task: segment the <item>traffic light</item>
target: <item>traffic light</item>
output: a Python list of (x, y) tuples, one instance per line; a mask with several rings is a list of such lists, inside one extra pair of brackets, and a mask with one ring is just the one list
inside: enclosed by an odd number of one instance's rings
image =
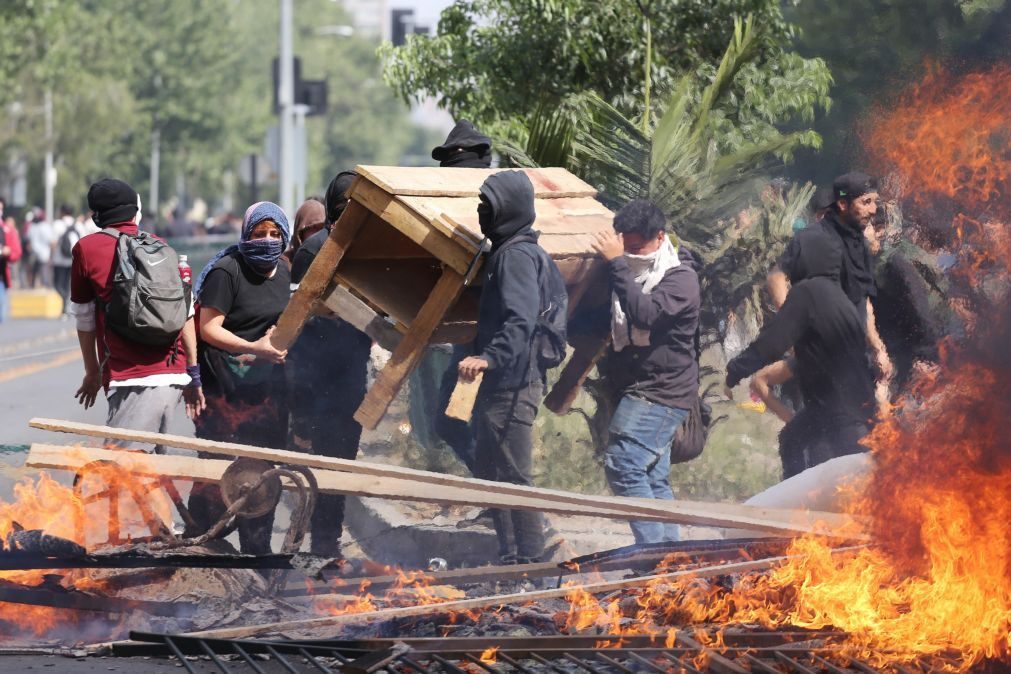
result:
[[(294, 103), (308, 106), (307, 116), (324, 115), (327, 109), (328, 88), (326, 80), (303, 80), (301, 76), (301, 64), (300, 59), (296, 57), (293, 61)], [(279, 59), (275, 57), (272, 62), (272, 90), (273, 94), (272, 101), (273, 114), (278, 115), (280, 110), (278, 98), (279, 82)]]

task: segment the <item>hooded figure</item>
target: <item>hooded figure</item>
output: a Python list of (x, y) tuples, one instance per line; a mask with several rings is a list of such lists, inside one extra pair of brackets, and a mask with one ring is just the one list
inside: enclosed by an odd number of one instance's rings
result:
[(318, 197), (312, 197), (303, 202), (296, 212), (290, 246), (285, 254), (289, 261), (293, 260), (296, 252), (306, 240), (325, 227), (327, 219), (325, 206)]
[(796, 250), (791, 276), (793, 285), (780, 311), (766, 324), (757, 338), (727, 365), (726, 385), (732, 388), (745, 378), (782, 357), (791, 346), (795, 350), (797, 365), (796, 373), (804, 401), (804, 408), (780, 433), (780, 450), (786, 478), (829, 459), (866, 450), (858, 442), (866, 433), (873, 411), (873, 381), (866, 355), (867, 344), (863, 322), (856, 308), (838, 283), (843, 261), (839, 244), (832, 236), (818, 229), (808, 229), (797, 233), (794, 239)]
[[(289, 352), (287, 363), (292, 424), (289, 449), (344, 459), (356, 459), (362, 428), (352, 417), (366, 394), (367, 369), (372, 343), (370, 338), (348, 323), (334, 316), (314, 316), (309, 318)], [(348, 205), (347, 192), (358, 175), (352, 171), (342, 171), (331, 180), (319, 210), (325, 217), (325, 227), (304, 241), (294, 255), (291, 273), (291, 289), (296, 289), (329, 236), (332, 227)], [(326, 557), (339, 557), (344, 515), (345, 496), (336, 494), (319, 494), (310, 524), (311, 552)]]
[(489, 168), (491, 164), (491, 139), (483, 134), (470, 122), (466, 120), (460, 120), (450, 132), (445, 142), (432, 150), (432, 158), (440, 162), (440, 167), (469, 168)]
[[(535, 331), (541, 310), (542, 298), (548, 296), (547, 285), (553, 262), (537, 242), (537, 234), (531, 230), (535, 217), (533, 186), (528, 177), (517, 170), (490, 175), (480, 190), (479, 220), (482, 232), (492, 243), (492, 251), (485, 265), (474, 355), (460, 364), (461, 375), (466, 376), (467, 368), (478, 362), (485, 375), (479, 390), (475, 416), (477, 477), (517, 484), (532, 485), (532, 426), (544, 392), (544, 374), (534, 353)], [(537, 561), (544, 550), (543, 518), (536, 512), (494, 510), (492, 514), (499, 542), (499, 554), (503, 563)]]

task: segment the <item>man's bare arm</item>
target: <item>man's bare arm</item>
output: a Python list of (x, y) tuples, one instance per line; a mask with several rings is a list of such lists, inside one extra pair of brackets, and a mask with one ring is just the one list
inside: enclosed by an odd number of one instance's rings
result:
[(767, 276), (767, 290), (776, 309), (779, 310), (785, 302), (790, 286), (787, 276), (780, 268), (774, 267)]

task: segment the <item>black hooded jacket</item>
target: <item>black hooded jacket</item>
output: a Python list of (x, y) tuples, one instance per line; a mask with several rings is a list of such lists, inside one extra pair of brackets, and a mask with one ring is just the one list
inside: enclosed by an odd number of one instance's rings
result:
[(479, 210), (482, 232), (492, 244), (491, 253), (485, 264), (474, 353), (490, 363), (481, 388), (488, 390), (516, 390), (544, 377), (535, 359), (531, 359), (531, 349), (541, 302), (544, 264), (555, 264), (537, 242), (537, 233), (532, 230), (535, 216), (533, 187), (526, 175), (518, 170), (494, 174), (486, 180), (481, 189), (482, 204)]
[(829, 418), (846, 423), (866, 423), (872, 414), (873, 380), (866, 357), (866, 341), (864, 325), (854, 305), (840, 287), (838, 278), (843, 264), (838, 242), (818, 228), (800, 231), (794, 238), (796, 253), (792, 287), (782, 308), (765, 326), (754, 342), (728, 364), (726, 384), (733, 387), (745, 378), (782, 357), (789, 348), (794, 347), (797, 360), (797, 376), (806, 406)]
[(491, 139), (482, 133), (470, 122), (466, 120), (460, 120), (451, 131), (443, 144), (433, 149), (432, 158), (440, 162), (440, 166), (444, 167), (465, 168), (489, 168), (491, 161)]
[[(862, 319), (866, 320), (866, 299), (875, 297), (877, 292), (874, 274), (874, 262), (861, 230), (843, 222), (836, 210), (832, 209), (822, 219), (804, 231), (819, 231), (826, 234), (837, 242), (839, 251), (839, 282), (846, 295), (857, 308)], [(780, 260), (779, 267), (788, 277), (792, 284), (804, 276), (798, 276), (795, 268), (799, 251), (797, 241), (798, 233), (790, 243)]]

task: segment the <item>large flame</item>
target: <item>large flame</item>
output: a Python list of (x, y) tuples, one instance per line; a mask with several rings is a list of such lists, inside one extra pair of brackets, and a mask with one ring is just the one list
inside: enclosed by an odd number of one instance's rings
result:
[(757, 623), (772, 627), (838, 628), (849, 633), (848, 651), (881, 664), (956, 650), (966, 668), (986, 658), (1008, 658), (1011, 647), (1011, 550), (1011, 446), (1004, 430), (1011, 415), (1011, 315), (1008, 305), (1011, 273), (1011, 239), (1006, 226), (1011, 209), (1011, 137), (1005, 108), (1011, 97), (1011, 70), (1004, 66), (958, 78), (932, 65), (923, 81), (909, 90), (896, 105), (874, 115), (866, 138), (867, 152), (877, 169), (898, 174), (911, 218), (932, 229), (958, 260), (951, 274), (956, 313), (965, 322), (958, 338), (944, 342), (941, 372), (920, 374), (911, 393), (866, 439), (877, 465), (866, 491), (851, 509), (867, 521), (875, 544), (853, 553), (839, 554), (827, 542), (809, 536), (795, 541), (787, 553), (794, 558), (769, 573), (743, 578), (732, 591), (715, 589), (702, 579), (672, 584), (658, 582), (637, 592), (636, 609), (599, 603), (574, 590), (568, 628), (662, 634), (672, 626), (699, 623)]
[[(72, 541), (90, 549), (107, 542), (110, 534), (109, 499), (101, 494), (110, 489), (116, 496), (116, 521), (119, 526), (119, 535), (124, 538), (151, 534), (130, 488), (138, 486), (141, 478), (114, 464), (94, 463), (88, 465), (77, 490), (61, 483), (42, 471), (36, 479), (27, 478), (14, 486), (12, 503), (0, 501), (0, 539), (7, 545), (9, 536), (19, 528), (26, 530), (40, 530), (47, 535)], [(39, 635), (51, 634), (56, 628), (76, 626), (79, 616), (74, 610), (0, 603), (0, 620), (6, 625), (2, 630)], [(87, 571), (32, 570), (0, 572), (0, 580), (31, 586), (40, 585), (47, 574), (63, 574), (63, 584), (90, 591), (102, 590), (102, 582), (87, 577)], [(137, 492), (148, 513), (166, 522), (171, 522), (171, 501), (162, 490), (144, 490)], [(143, 461), (143, 455), (138, 454), (134, 461)]]

